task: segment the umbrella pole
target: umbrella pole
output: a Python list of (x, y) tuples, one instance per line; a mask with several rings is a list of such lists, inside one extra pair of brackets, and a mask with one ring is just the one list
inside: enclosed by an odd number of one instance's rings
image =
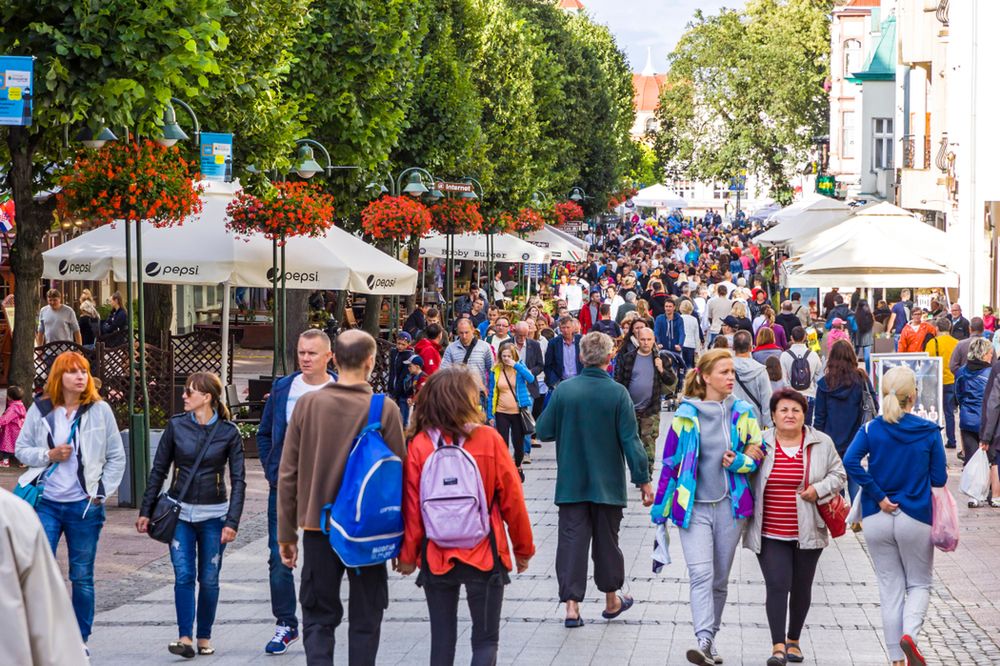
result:
[(272, 269), (271, 273), (272, 279), (272, 336), (273, 340), (272, 379), (278, 378), (278, 354), (279, 332), (278, 307), (278, 257), (277, 238), (272, 238)]
[(281, 330), (280, 365), (282, 375), (288, 375), (285, 350), (287, 333), (287, 297), (286, 262), (286, 239), (283, 233), (281, 241), (281, 267), (280, 271), (281, 285)]
[(135, 363), (134, 344), (135, 336), (132, 303), (133, 290), (132, 285), (132, 262), (131, 221), (125, 219), (125, 229), (126, 283), (125, 308), (127, 315), (128, 344), (133, 347), (128, 355), (129, 376), (128, 407), (129, 420), (135, 412)]
[[(143, 280), (144, 269), (142, 257), (142, 224), (139, 220), (136, 224), (136, 259), (137, 313), (139, 336), (139, 351), (138, 355), (139, 379), (142, 397), (142, 411), (140, 419), (133, 418), (141, 433), (141, 437), (134, 437), (130, 439), (135, 465), (133, 469), (135, 483), (135, 499), (140, 497), (145, 493), (146, 483), (149, 472), (149, 462), (148, 449), (150, 426), (149, 412), (150, 408), (146, 364)], [(135, 433), (134, 427), (129, 433)]]
[(223, 387), (227, 386), (230, 380), (228, 373), (228, 360), (230, 352), (229, 344), (230, 316), (230, 296), (231, 286), (229, 281), (223, 283), (224, 294), (223, 292), (222, 314), (221, 331), (222, 335), (221, 346), (221, 365), (219, 374)]

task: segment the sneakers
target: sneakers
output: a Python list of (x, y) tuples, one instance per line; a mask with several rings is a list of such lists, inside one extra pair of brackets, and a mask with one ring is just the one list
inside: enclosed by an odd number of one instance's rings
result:
[(713, 640), (710, 644), (710, 653), (716, 665), (720, 665), (723, 664), (723, 659), (719, 653), (717, 649), (717, 645)]
[(989, 501), (989, 506), (992, 508), (1000, 508), (1000, 497), (992, 497)]
[(523, 457), (522, 464), (530, 464), (532, 463), (530, 455), (526, 454)]
[(10, 461), (7, 459), (2, 459), (4, 460), (0, 460), (0, 467), (4, 468), (8, 468), (12, 465), (10, 465)]
[(687, 650), (686, 657), (688, 662), (697, 666), (715, 666), (717, 663), (712, 655), (713, 651), (713, 641), (708, 638), (702, 637), (698, 639), (698, 648)]
[(285, 653), (290, 645), (299, 638), (299, 633), (297, 629), (283, 625), (277, 625), (275, 631), (274, 635), (265, 648), (265, 653), (273, 655), (280, 655)]

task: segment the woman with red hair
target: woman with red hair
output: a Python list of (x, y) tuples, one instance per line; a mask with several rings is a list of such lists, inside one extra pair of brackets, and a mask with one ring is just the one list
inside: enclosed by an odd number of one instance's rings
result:
[(38, 397), (30, 407), (15, 446), (16, 457), (30, 468), (19, 480), (20, 485), (36, 484), (41, 486), (41, 495), (35, 507), (54, 554), (62, 535), (66, 537), (73, 606), (84, 644), (89, 640), (94, 614), (94, 564), (99, 536), (105, 520), (104, 500), (117, 490), (125, 469), (125, 455), (121, 437), (111, 408), (101, 399), (90, 373), (90, 365), (85, 357), (75, 352), (64, 352), (54, 359), (43, 397)]

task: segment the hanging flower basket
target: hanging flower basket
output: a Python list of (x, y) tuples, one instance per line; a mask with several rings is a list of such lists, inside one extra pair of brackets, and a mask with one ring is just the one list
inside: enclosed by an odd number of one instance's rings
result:
[(524, 234), (541, 230), (544, 227), (546, 220), (542, 213), (532, 208), (521, 208), (514, 222), (514, 230), (519, 233)]
[(557, 225), (562, 225), (568, 222), (575, 221), (580, 221), (584, 219), (584, 211), (579, 205), (572, 201), (563, 201), (555, 204), (554, 209), (554, 214)]
[(429, 208), (432, 215), (432, 227), (440, 233), (474, 233), (480, 231), (483, 227), (484, 221), (477, 204), (461, 199), (443, 199)]
[(244, 190), (239, 191), (227, 207), (227, 228), (240, 236), (249, 236), (258, 232), (273, 240), (296, 236), (320, 237), (333, 225), (334, 207), (334, 198), (311, 183), (285, 183), (275, 183), (272, 190), (260, 198)]
[(96, 226), (112, 223), (117, 220), (148, 221), (159, 227), (167, 227), (182, 223), (185, 218), (200, 211), (202, 206), (200, 196), (202, 189), (195, 181), (197, 174), (196, 165), (184, 159), (176, 147), (166, 148), (153, 141), (147, 140), (135, 143), (113, 142), (98, 151), (82, 151), (77, 154), (70, 169), (59, 177), (61, 190), (57, 196), (57, 207), (61, 216), (85, 220)]
[(498, 214), (484, 218), (484, 222), (482, 228), (483, 233), (501, 234), (511, 231), (514, 227), (515, 223), (515, 219), (513, 215), (507, 212), (501, 212)]
[(430, 230), (433, 216), (426, 206), (412, 196), (405, 196), (386, 196), (369, 203), (361, 213), (361, 222), (363, 231), (375, 239), (392, 239), (398, 241), (404, 241), (410, 238), (424, 236)]

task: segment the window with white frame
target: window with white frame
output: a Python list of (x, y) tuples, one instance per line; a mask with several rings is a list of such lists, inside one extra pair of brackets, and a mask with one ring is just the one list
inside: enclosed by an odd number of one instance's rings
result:
[(893, 149), (894, 145), (893, 118), (873, 118), (872, 151), (873, 149), (872, 164), (872, 170), (893, 169)]
[(841, 114), (841, 139), (840, 154), (842, 159), (852, 159), (856, 157), (856, 151), (855, 112), (851, 111), (846, 111)]
[(844, 42), (844, 77), (850, 77), (854, 73), (860, 71), (862, 67), (862, 46), (860, 41), (856, 39), (849, 39)]
[(728, 198), (729, 192), (728, 186), (729, 187), (728, 183), (720, 183), (716, 182), (713, 187), (713, 199), (720, 200)]

